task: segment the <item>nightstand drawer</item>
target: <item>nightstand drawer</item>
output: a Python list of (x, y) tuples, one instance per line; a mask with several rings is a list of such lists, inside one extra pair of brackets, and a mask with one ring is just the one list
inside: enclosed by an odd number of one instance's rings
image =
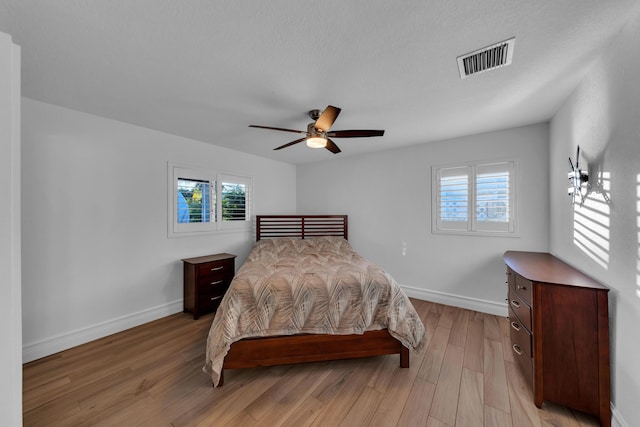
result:
[(212, 280), (218, 280), (227, 279), (233, 277), (234, 271), (234, 260), (233, 259), (229, 260), (226, 260), (210, 262), (202, 264), (197, 266), (198, 273), (198, 277), (204, 281)]
[(203, 283), (198, 283), (197, 290), (200, 295), (223, 295), (229, 287), (231, 280), (227, 279), (220, 279), (216, 280), (208, 280)]
[(208, 312), (215, 311), (218, 307), (224, 296), (224, 294), (220, 295), (213, 295), (201, 296), (200, 306), (201, 312)]

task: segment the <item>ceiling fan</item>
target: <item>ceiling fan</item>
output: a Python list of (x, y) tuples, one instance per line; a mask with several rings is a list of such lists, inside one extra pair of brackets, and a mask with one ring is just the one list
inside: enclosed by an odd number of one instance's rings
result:
[(296, 144), (305, 141), (307, 146), (313, 148), (325, 148), (335, 154), (341, 152), (340, 148), (329, 138), (353, 138), (383, 136), (385, 130), (342, 130), (330, 131), (331, 127), (340, 113), (342, 109), (329, 105), (324, 111), (316, 110), (311, 110), (307, 113), (314, 122), (308, 124), (305, 131), (274, 127), (255, 125), (249, 125), (249, 127), (276, 130), (304, 134), (304, 137), (275, 148), (274, 150), (279, 150)]

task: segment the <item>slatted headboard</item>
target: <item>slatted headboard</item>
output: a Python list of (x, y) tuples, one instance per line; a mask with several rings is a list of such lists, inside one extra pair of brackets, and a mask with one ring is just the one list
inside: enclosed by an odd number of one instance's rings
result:
[(256, 241), (263, 239), (282, 237), (289, 237), (302, 239), (321, 236), (340, 236), (348, 240), (348, 215), (261, 215), (256, 217)]

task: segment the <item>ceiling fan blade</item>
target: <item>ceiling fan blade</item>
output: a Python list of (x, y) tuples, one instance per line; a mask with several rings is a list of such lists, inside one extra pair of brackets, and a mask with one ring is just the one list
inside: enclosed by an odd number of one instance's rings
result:
[(368, 137), (372, 137), (383, 136), (385, 131), (383, 130), (339, 130), (335, 131), (327, 132), (327, 136), (337, 138), (349, 138)]
[(315, 123), (315, 128), (325, 132), (327, 132), (331, 127), (340, 113), (342, 109), (329, 105), (322, 113), (318, 118)]
[(340, 153), (341, 151), (339, 147), (330, 139), (327, 139), (327, 144), (325, 148), (335, 154)]
[(273, 149), (275, 150), (279, 150), (293, 145), (306, 140), (306, 137), (293, 141), (283, 145), (276, 148)]
[(249, 127), (257, 128), (274, 130), (290, 132), (304, 134), (308, 134), (307, 131), (303, 131), (290, 129), (274, 127), (255, 125), (249, 125)]

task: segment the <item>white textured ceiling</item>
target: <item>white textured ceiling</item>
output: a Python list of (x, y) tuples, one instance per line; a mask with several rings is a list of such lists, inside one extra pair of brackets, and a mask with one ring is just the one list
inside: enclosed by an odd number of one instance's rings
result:
[[(277, 152), (272, 148), (298, 138), (297, 134), (248, 128), (249, 123), (303, 130), (310, 121), (306, 111), (331, 104), (344, 109), (332, 129), (370, 128), (387, 130), (384, 138), (336, 139), (345, 156), (529, 124), (548, 120), (573, 88), (598, 51), (605, 48), (629, 15), (640, 10), (639, 0), (418, 0), (400, 1), (378, 0), (251, 0), (100, 0), (0, 0), (0, 31), (9, 33), (22, 48), (22, 94), (26, 97), (294, 164), (330, 159), (334, 155), (328, 151), (307, 148), (303, 143)], [(513, 65), (462, 80), (457, 71), (456, 56), (516, 36)]]

